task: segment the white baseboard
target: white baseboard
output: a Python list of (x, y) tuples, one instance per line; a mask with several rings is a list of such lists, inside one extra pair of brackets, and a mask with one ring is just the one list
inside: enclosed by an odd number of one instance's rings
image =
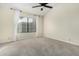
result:
[(61, 41), (67, 43), (74, 45), (79, 46), (79, 43), (73, 42), (72, 41), (60, 40), (52, 38), (46, 37), (47, 38), (56, 40)]

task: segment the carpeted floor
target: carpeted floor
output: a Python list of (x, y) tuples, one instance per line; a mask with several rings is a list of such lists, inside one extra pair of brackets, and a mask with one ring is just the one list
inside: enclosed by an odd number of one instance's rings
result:
[(34, 38), (32, 39), (27, 39), (26, 41), (26, 39), (18, 41), (12, 43), (8, 43), (1, 46), (0, 49), (0, 56), (79, 56), (79, 46), (72, 45), (64, 42), (58, 41), (53, 39), (43, 38)]

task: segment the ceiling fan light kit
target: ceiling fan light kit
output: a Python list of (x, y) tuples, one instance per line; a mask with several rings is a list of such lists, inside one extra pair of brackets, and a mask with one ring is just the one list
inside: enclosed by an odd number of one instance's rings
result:
[(50, 9), (54, 7), (46, 5), (49, 3), (38, 3), (41, 5), (34, 6), (31, 8), (42, 7), (41, 10), (42, 11), (43, 11), (43, 7), (50, 8)]

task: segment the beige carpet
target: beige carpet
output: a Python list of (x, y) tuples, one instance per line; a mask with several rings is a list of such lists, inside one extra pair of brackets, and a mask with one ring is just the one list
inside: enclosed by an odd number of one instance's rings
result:
[(34, 38), (32, 39), (26, 39), (18, 41), (11, 43), (6, 44), (0, 47), (0, 56), (79, 56), (79, 46), (77, 46), (66, 43), (52, 39), (44, 38)]

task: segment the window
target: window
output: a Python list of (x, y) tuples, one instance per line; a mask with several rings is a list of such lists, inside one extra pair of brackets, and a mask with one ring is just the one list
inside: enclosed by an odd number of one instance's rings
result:
[(17, 29), (18, 33), (23, 33), (32, 32), (36, 32), (36, 22), (34, 18), (32, 17), (20, 17), (20, 18), (17, 25)]

